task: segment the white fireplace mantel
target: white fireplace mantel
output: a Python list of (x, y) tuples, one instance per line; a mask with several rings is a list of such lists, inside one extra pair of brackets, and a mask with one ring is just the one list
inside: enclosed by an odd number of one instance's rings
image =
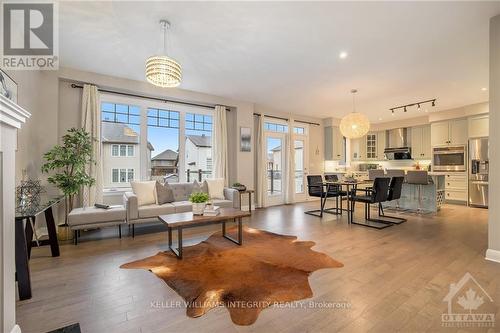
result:
[(0, 296), (0, 328), (2, 332), (21, 332), (20, 327), (16, 323), (15, 309), (16, 303), (15, 266), (15, 246), (14, 248), (15, 230), (14, 226), (15, 220), (15, 153), (17, 142), (17, 131), (27, 120), (30, 116), (30, 113), (15, 103), (1, 95), (0, 98), (0, 281), (1, 289)]

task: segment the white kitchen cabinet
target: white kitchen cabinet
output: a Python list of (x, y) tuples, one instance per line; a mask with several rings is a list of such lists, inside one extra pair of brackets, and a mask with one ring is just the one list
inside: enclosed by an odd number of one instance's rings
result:
[(478, 116), (469, 118), (468, 121), (468, 134), (469, 138), (488, 137), (489, 135), (489, 116), (487, 115), (481, 115), (483, 116)]
[(344, 139), (338, 127), (328, 126), (330, 127), (325, 127), (325, 160), (345, 160)]
[(365, 136), (366, 156), (365, 160), (384, 160), (385, 158), (384, 152), (385, 148), (385, 142), (386, 140), (385, 135), (385, 131), (380, 131), (378, 132), (370, 132)]
[(450, 140), (449, 144), (456, 145), (466, 145), (468, 141), (468, 123), (467, 119), (455, 119), (457, 120), (453, 120), (449, 121), (450, 125)]
[(418, 127), (412, 127), (411, 129), (412, 159), (431, 159), (431, 126), (420, 126)]
[(369, 160), (377, 160), (377, 133), (375, 132), (371, 132), (366, 135), (366, 141), (365, 139), (366, 149), (366, 159)]
[(454, 172), (445, 174), (445, 196), (446, 200), (466, 202), (468, 197), (467, 178), (467, 172)]
[(366, 158), (366, 136), (356, 139), (351, 139), (351, 159), (354, 161), (358, 161), (367, 159)]
[(468, 121), (465, 119), (455, 119), (447, 121), (432, 123), (431, 126), (431, 145), (434, 146), (459, 145), (466, 145), (468, 138)]
[(381, 131), (377, 132), (377, 160), (384, 160), (386, 159), (384, 153), (384, 151), (386, 147), (386, 132), (384, 131)]
[(422, 128), (422, 158), (425, 159), (431, 159), (432, 157), (431, 133), (431, 126), (427, 125)]

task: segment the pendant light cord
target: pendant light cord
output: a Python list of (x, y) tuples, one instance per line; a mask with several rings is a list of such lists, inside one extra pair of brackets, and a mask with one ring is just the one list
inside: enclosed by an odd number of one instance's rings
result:
[(356, 112), (355, 105), (355, 95), (357, 92), (357, 90), (356, 89), (352, 89), (351, 91), (353, 98), (352, 96), (353, 100), (353, 109), (352, 113), (355, 113)]
[(163, 33), (163, 55), (167, 55), (167, 48), (168, 44), (167, 35), (167, 28), (168, 30), (170, 25), (169, 22), (165, 20), (161, 20), (160, 23)]

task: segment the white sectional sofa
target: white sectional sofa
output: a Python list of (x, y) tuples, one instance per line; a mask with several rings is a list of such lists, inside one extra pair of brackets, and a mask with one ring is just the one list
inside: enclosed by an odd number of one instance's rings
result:
[[(155, 222), (159, 221), (157, 216), (161, 215), (185, 212), (188, 212), (192, 210), (192, 206), (188, 199), (193, 190), (194, 184), (192, 183), (169, 183), (173, 193), (174, 201), (170, 203), (166, 203), (161, 205), (153, 204), (138, 206), (137, 196), (132, 192), (126, 192), (123, 197), (124, 202), (124, 206), (126, 210), (126, 220), (129, 225), (132, 225), (132, 235), (135, 236), (135, 230), (134, 225), (138, 224)], [(238, 190), (228, 188), (224, 188), (224, 199), (219, 199), (211, 200), (214, 205), (222, 207), (227, 207), (240, 208)]]

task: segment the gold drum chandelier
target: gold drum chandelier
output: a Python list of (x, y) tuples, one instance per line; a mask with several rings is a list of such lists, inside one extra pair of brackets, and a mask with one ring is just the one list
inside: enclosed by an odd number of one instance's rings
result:
[(370, 123), (367, 117), (363, 114), (359, 113), (355, 111), (355, 101), (354, 97), (357, 90), (352, 88), (351, 92), (353, 96), (353, 112), (343, 117), (340, 123), (340, 130), (343, 136), (349, 139), (356, 139), (361, 137), (368, 133), (370, 127)]
[(166, 47), (167, 49), (167, 31), (170, 27), (169, 21), (161, 20), (160, 23), (163, 33), (163, 55), (156, 55), (149, 57), (146, 61), (146, 77), (147, 81), (156, 86), (166, 88), (177, 87), (181, 83), (182, 75), (182, 69), (180, 64), (173, 59), (167, 56)]

